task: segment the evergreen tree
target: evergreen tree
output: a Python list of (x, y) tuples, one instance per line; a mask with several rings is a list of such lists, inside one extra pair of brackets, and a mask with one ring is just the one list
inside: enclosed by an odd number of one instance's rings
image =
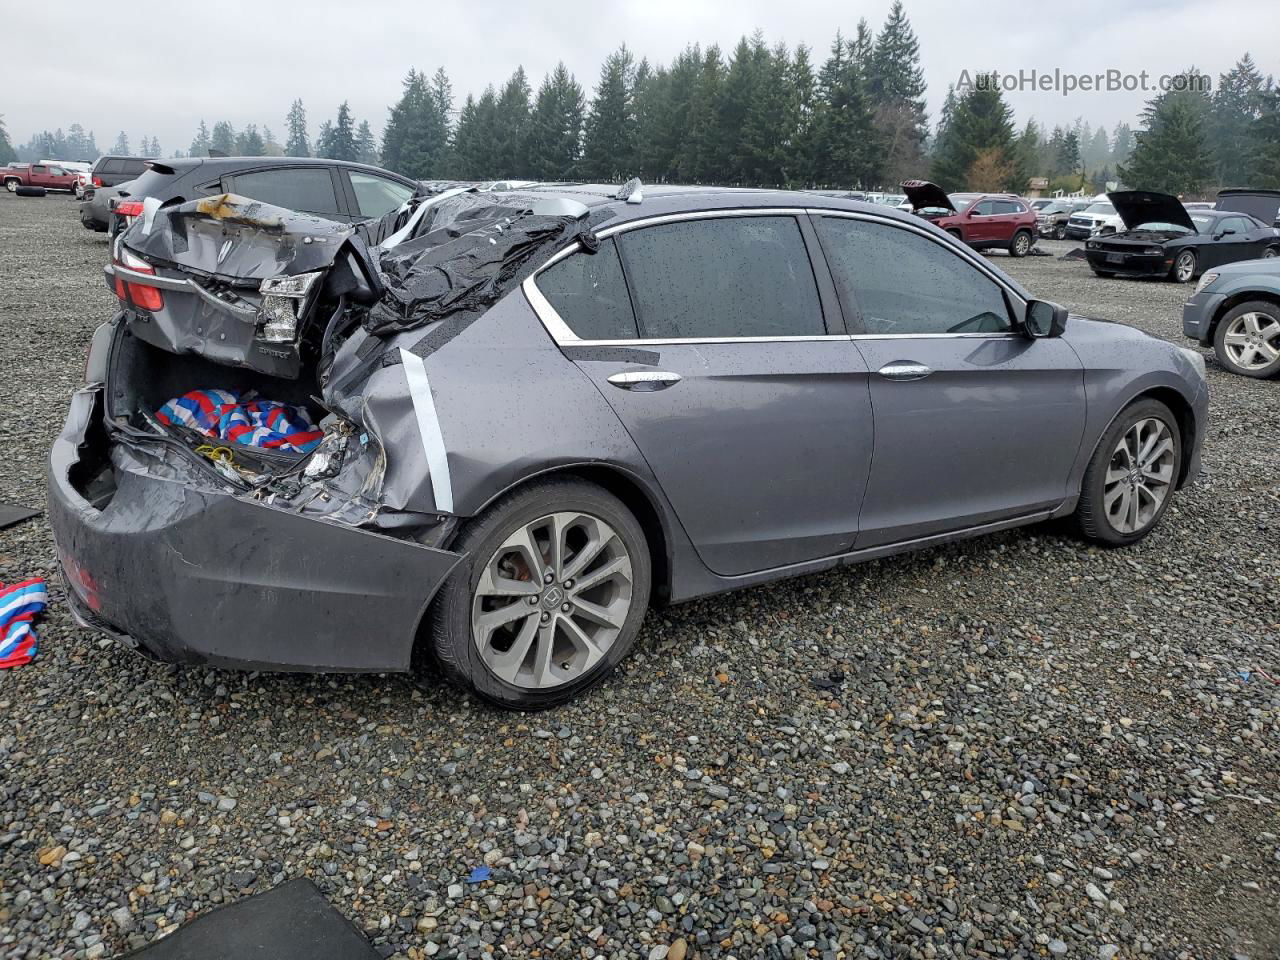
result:
[(1081, 165), (1079, 145), (1076, 132), (1072, 130), (1064, 135), (1058, 147), (1054, 171), (1058, 175), (1069, 175), (1079, 172)]
[(663, 115), (668, 107), (670, 78), (669, 71), (661, 66), (653, 68), (645, 58), (636, 68), (633, 89), (633, 109), (635, 117), (635, 174), (647, 182), (656, 182), (665, 178), (670, 159), (664, 157), (661, 136), (664, 127)]
[(749, 182), (751, 161), (744, 138), (747, 120), (760, 82), (760, 53), (764, 48), (762, 35), (758, 31), (749, 41), (745, 36), (740, 39), (731, 56), (718, 103), (718, 152), (724, 161), (717, 178), (724, 183), (743, 184)]
[(895, 0), (885, 23), (874, 44), (867, 73), (867, 91), (873, 106), (876, 128), (884, 150), (884, 173), (889, 182), (896, 183), (917, 173), (921, 166), (924, 140), (927, 132), (927, 115), (925, 109), (926, 86), (920, 60), (918, 41), (906, 15), (901, 0)]
[(222, 155), (230, 156), (235, 154), (235, 134), (234, 129), (228, 121), (219, 121), (214, 125), (210, 141), (210, 150), (220, 151)]
[(15, 161), (17, 156), (9, 137), (2, 115), (0, 115), (0, 165), (7, 165)]
[(320, 125), (316, 139), (314, 156), (318, 158), (331, 158), (329, 151), (331, 147), (332, 133), (333, 126), (330, 120), (324, 120)]
[(207, 127), (203, 119), (201, 119), (197, 134), (193, 139), (188, 150), (188, 156), (195, 157), (204, 157), (208, 156), (208, 152), (211, 145), (211, 138)]
[(508, 179), (522, 179), (527, 176), (528, 168), (527, 142), (530, 106), (530, 89), (523, 66), (519, 66), (503, 86), (495, 107), (495, 153), (493, 161), (499, 171), (499, 176)]
[(816, 123), (818, 107), (817, 83), (812, 64), (809, 49), (802, 44), (797, 47), (791, 60), (789, 85), (793, 112), (793, 137), (791, 165), (788, 186), (794, 188), (806, 187), (814, 184), (816, 161), (815, 153)]
[(311, 147), (308, 134), (306, 114), (303, 102), (300, 98), (293, 101), (286, 117), (286, 124), (287, 132), (284, 152), (286, 156), (295, 157), (309, 157), (311, 153)]
[(697, 183), (714, 183), (723, 176), (724, 164), (718, 119), (719, 114), (718, 105), (725, 79), (725, 68), (718, 45), (711, 45), (703, 56), (696, 81), (692, 88), (687, 114), (687, 123), (684, 137), (676, 156), (676, 179), (684, 182)]
[(1111, 143), (1110, 163), (1113, 168), (1119, 166), (1127, 161), (1133, 149), (1133, 135), (1129, 124), (1122, 122), (1117, 124), (1114, 130)]
[(584, 145), (582, 166), (586, 177), (603, 182), (624, 180), (634, 174), (635, 147), (634, 138), (635, 119), (632, 102), (633, 58), (625, 44), (606, 58), (585, 125)]
[(1248, 182), (1253, 186), (1270, 189), (1280, 188), (1280, 89), (1273, 88), (1264, 92), (1261, 97), (1260, 115), (1251, 126), (1249, 133), (1248, 152), (1249, 165)]
[(583, 90), (562, 61), (552, 73), (546, 76), (539, 88), (529, 127), (528, 148), (529, 173), (538, 180), (559, 180), (573, 177), (579, 158), (585, 102)]
[(355, 140), (357, 160), (362, 163), (377, 165), (378, 159), (376, 141), (367, 120), (362, 120), (357, 130)]
[(1150, 102), (1144, 113), (1146, 129), (1135, 133), (1136, 144), (1128, 160), (1118, 171), (1120, 178), (1131, 188), (1162, 192), (1181, 196), (1200, 192), (1212, 181), (1214, 174), (1214, 160), (1208, 141), (1206, 112), (1197, 106), (1193, 98), (1172, 93), (1163, 93)]
[(331, 159), (347, 161), (354, 161), (358, 158), (355, 137), (355, 124), (351, 115), (348, 102), (344, 101), (339, 107), (336, 120), (329, 128), (325, 151), (323, 155)]
[[(111, 154), (122, 155), (130, 155), (130, 143), (128, 138), (124, 131), (120, 131), (111, 149)], [(61, 131), (59, 131), (58, 141), (62, 140)], [(58, 156), (54, 152), (51, 156)]]
[(878, 184), (881, 155), (868, 97), (865, 92), (864, 61), (859, 59), (860, 53), (870, 49), (865, 21), (859, 23), (859, 37), (849, 44), (837, 33), (830, 55), (818, 74), (821, 101), (816, 132), (816, 182), (834, 187), (871, 186)]
[(1029, 120), (1015, 142), (1010, 161), (1009, 176), (1012, 181), (1025, 184), (1029, 179), (1040, 172), (1039, 161), (1040, 138), (1038, 125), (1033, 118)]
[(782, 188), (795, 180), (794, 148), (798, 121), (798, 111), (792, 86), (792, 61), (787, 47), (782, 43), (768, 50), (762, 43), (753, 45), (754, 75), (754, 89), (742, 129), (740, 163), (744, 184)]
[(272, 129), (264, 125), (262, 135), (263, 145), (263, 152), (265, 156), (276, 157), (284, 156), (284, 150), (275, 138)]
[(391, 108), (384, 132), (381, 163), (391, 169), (419, 179), (437, 179), (445, 176), (448, 159), (448, 112), (451, 108), (451, 93), (446, 75), (439, 69), (430, 86), (425, 74), (411, 69), (403, 82), (403, 90), (400, 100)]
[(235, 147), (235, 153), (240, 156), (256, 157), (265, 155), (265, 143), (258, 131), (256, 124), (249, 124), (236, 136)]
[(1217, 182), (1225, 186), (1243, 186), (1247, 181), (1251, 163), (1251, 129), (1262, 114), (1267, 86), (1249, 54), (1245, 53), (1229, 72), (1220, 75), (1218, 85), (1212, 96), (1212, 119), (1207, 128), (1215, 153)]
[(503, 176), (495, 162), (497, 143), (496, 119), (497, 111), (497, 94), (492, 86), (488, 86), (476, 101), (469, 96), (459, 119), (454, 146), (454, 162), (458, 177), (464, 179), (491, 179)]
[[(956, 100), (953, 115), (948, 119), (945, 142), (941, 138), (932, 161), (932, 179), (949, 192), (968, 185), (969, 173), (980, 151), (995, 149), (999, 152), (999, 165), (1013, 177), (1015, 164), (1011, 163), (1014, 140), (1011, 111), (994, 79), (986, 75), (979, 75)], [(1021, 191), (1026, 185), (1009, 182), (1006, 188)]]

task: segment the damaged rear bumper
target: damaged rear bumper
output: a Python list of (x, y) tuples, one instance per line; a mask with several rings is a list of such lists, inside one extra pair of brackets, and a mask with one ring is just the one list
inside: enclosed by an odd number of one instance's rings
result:
[(114, 492), (100, 510), (86, 499), (78, 465), (91, 447), (91, 432), (101, 429), (102, 389), (92, 385), (73, 395), (70, 413), (49, 457), (48, 510), (72, 608), (85, 626), (117, 635), (161, 660), (249, 669), (317, 671), (403, 671), (409, 669), (416, 630), (430, 600), (461, 559), (458, 554), (300, 514), (211, 488), (202, 489), (138, 467), (114, 468)]

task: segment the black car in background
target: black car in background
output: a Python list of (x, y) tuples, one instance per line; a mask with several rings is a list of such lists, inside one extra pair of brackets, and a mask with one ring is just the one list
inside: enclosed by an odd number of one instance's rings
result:
[(113, 155), (115, 156), (103, 156), (93, 163), (89, 178), (92, 188), (113, 187), (135, 179), (145, 172), (147, 164), (152, 161), (148, 158)]
[(1108, 198), (1123, 221), (1125, 231), (1089, 240), (1086, 245), (1086, 256), (1094, 273), (1103, 277), (1165, 277), (1185, 284), (1209, 268), (1238, 261), (1277, 256), (1280, 252), (1280, 231), (1247, 214), (1220, 210), (1187, 210), (1176, 196), (1148, 191), (1121, 191), (1108, 194)]
[(418, 182), (374, 166), (330, 159), (279, 157), (217, 157), (148, 161), (147, 168), (112, 204), (110, 230), (114, 236), (131, 217), (141, 215), (145, 198), (154, 197), (166, 205), (224, 193), (231, 193), (335, 221), (356, 222), (380, 217), (402, 204), (419, 190)]
[(1230, 188), (1219, 191), (1213, 209), (1247, 214), (1271, 226), (1280, 228), (1280, 190), (1237, 188)]

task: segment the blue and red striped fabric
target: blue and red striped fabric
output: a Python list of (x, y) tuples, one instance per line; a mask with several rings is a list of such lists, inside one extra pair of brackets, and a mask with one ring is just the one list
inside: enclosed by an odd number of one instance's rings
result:
[(37, 637), (32, 626), (35, 616), (43, 611), (47, 603), (47, 592), (45, 581), (40, 578), (32, 578), (7, 587), (0, 587), (0, 669), (20, 666), (29, 662), (35, 657), (37, 650)]
[(214, 439), (251, 446), (305, 453), (311, 451), (323, 437), (323, 432), (315, 427), (305, 409), (291, 404), (259, 399), (251, 392), (242, 394), (232, 391), (216, 389), (203, 389), (191, 391), (164, 404), (156, 413), (157, 419), (167, 425), (184, 425)]

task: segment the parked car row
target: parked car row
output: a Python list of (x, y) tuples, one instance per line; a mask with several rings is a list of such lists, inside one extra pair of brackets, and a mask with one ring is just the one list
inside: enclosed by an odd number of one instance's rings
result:
[(74, 192), (79, 174), (62, 166), (46, 163), (20, 163), (16, 162), (0, 168), (0, 181), (9, 192), (17, 192), (20, 187), (32, 187), (59, 191)]

